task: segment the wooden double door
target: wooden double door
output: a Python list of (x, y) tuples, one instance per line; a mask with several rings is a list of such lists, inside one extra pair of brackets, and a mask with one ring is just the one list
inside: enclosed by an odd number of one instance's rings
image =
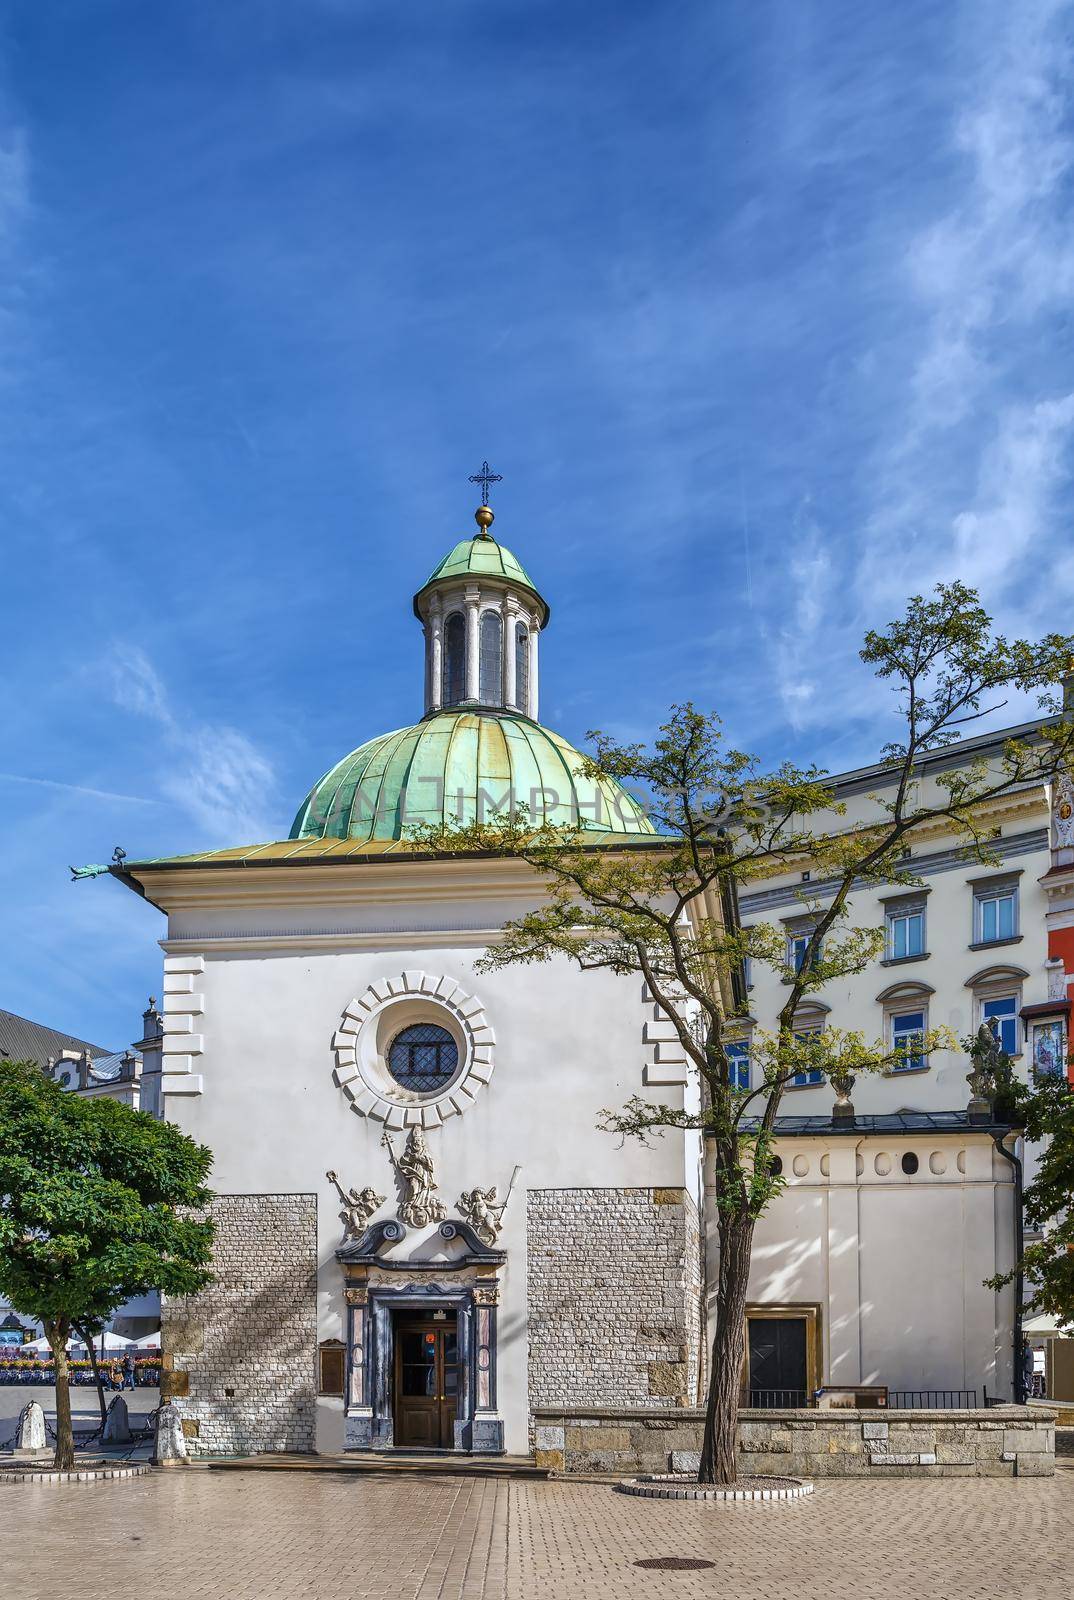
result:
[(431, 1449), (449, 1449), (455, 1446), (454, 1428), (462, 1379), (456, 1314), (452, 1311), (441, 1319), (428, 1315), (396, 1316), (394, 1332), (395, 1362), (393, 1438), (397, 1446)]

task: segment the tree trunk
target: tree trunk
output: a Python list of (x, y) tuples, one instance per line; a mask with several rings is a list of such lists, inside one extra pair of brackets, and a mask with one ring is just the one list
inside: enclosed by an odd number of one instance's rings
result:
[(53, 1467), (59, 1471), (72, 1471), (74, 1464), (74, 1448), (68, 1366), (66, 1351), (69, 1324), (66, 1318), (45, 1321), (45, 1333), (52, 1351), (55, 1375), (56, 1409), (56, 1447)]
[(97, 1390), (98, 1395), (102, 1432), (107, 1419), (107, 1406), (101, 1373), (92, 1337), (88, 1335), (84, 1327), (74, 1322), (72, 1325), (83, 1341), (86, 1346)]
[(745, 1313), (754, 1226), (753, 1218), (739, 1216), (721, 1217), (719, 1226), (720, 1244), (719, 1282), (717, 1300), (717, 1326), (713, 1342), (704, 1434), (698, 1482), (729, 1486), (737, 1481), (737, 1427), (745, 1342)]

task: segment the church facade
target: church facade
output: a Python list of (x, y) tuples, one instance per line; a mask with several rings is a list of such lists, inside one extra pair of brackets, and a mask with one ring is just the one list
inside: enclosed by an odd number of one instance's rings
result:
[[(492, 511), (481, 507), (477, 534), (456, 544), (413, 600), (424, 638), (424, 717), (351, 751), (311, 789), (286, 840), (202, 855), (118, 864), (112, 871), (165, 914), (161, 1096), (165, 1115), (214, 1151), (215, 1282), (200, 1295), (162, 1308), (169, 1385), (198, 1452), (418, 1449), (527, 1453), (536, 1443), (535, 1414), (561, 1408), (692, 1409), (701, 1399), (713, 1254), (704, 1154), (698, 1135), (671, 1132), (644, 1148), (598, 1132), (599, 1113), (637, 1093), (681, 1107), (697, 1095), (671, 1027), (638, 980), (553, 963), (477, 975), (474, 965), (505, 922), (532, 905), (537, 883), (524, 863), (491, 856), (441, 857), (409, 847), (409, 825), (486, 816), (510, 794), (536, 817), (583, 826), (595, 849), (660, 848), (644, 810), (622, 790), (585, 779), (576, 750), (538, 722), (539, 643), (550, 609), (519, 561), (491, 536)], [(1014, 1178), (991, 1125), (966, 1116), (967, 1091), (953, 1080), (907, 1123), (904, 1084), (872, 1084), (868, 1119), (855, 1129), (823, 1088), (780, 1131), (787, 1186), (760, 1229), (751, 1301), (749, 1394), (807, 1395), (825, 1383), (1011, 1391), (1012, 1295), (983, 1290), (983, 1279), (1010, 1261)]]

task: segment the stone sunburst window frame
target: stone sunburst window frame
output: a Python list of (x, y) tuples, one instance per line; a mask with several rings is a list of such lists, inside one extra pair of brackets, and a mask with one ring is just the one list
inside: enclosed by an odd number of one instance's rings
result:
[[(408, 970), (396, 976), (376, 980), (346, 1006), (332, 1043), (337, 1058), (333, 1076), (356, 1114), (379, 1120), (391, 1129), (436, 1127), (452, 1116), (464, 1114), (493, 1074), (496, 1039), (481, 1002), (450, 977)], [(387, 1063), (391, 1043), (405, 1027), (424, 1022), (443, 1028), (454, 1038), (458, 1051), (458, 1068), (444, 1088), (428, 1094), (406, 1090), (392, 1075)]]

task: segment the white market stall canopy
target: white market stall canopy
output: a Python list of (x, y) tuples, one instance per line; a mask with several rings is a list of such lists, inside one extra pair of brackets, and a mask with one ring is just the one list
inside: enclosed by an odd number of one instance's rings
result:
[(1024, 1320), (1022, 1324), (1022, 1332), (1025, 1337), (1034, 1338), (1063, 1337), (1074, 1337), (1074, 1327), (1060, 1326), (1056, 1317), (1052, 1314), (1040, 1313)]

